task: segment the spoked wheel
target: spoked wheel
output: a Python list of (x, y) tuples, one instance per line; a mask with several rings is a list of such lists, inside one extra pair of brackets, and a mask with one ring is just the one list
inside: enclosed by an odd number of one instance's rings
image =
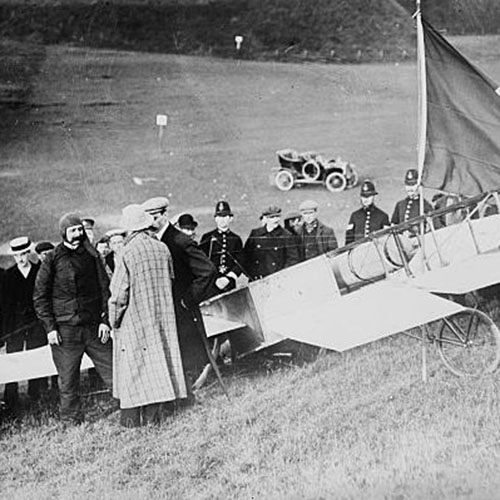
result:
[(292, 189), (294, 185), (294, 177), (292, 173), (288, 170), (280, 170), (275, 177), (275, 184), (279, 190), (284, 191), (288, 191)]
[(325, 187), (331, 192), (340, 192), (345, 189), (347, 185), (347, 181), (343, 174), (336, 172), (332, 172), (326, 177), (325, 182)]
[(500, 331), (490, 317), (478, 310), (468, 308), (442, 320), (437, 343), (440, 356), (447, 368), (456, 375), (476, 377), (484, 374), (493, 372), (498, 366), (500, 361)]

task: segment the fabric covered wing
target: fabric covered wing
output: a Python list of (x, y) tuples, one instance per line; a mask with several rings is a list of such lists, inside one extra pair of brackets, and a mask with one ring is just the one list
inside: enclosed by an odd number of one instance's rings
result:
[(285, 315), (279, 315), (267, 319), (267, 327), (272, 328), (274, 332), (294, 340), (338, 351), (344, 351), (432, 321), (456, 313), (464, 308), (460, 305), (406, 285), (384, 281), (379, 283), (367, 286), (346, 296), (339, 297), (334, 305), (328, 300), (306, 310), (294, 310)]
[[(51, 349), (48, 345), (43, 347), (27, 351), (0, 355), (0, 384), (56, 375), (57, 371), (52, 359)], [(90, 368), (94, 366), (88, 355), (84, 354), (81, 366), (82, 370)]]

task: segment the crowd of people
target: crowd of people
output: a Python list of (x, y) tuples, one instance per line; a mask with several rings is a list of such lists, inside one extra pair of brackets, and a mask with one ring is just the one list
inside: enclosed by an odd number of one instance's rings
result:
[[(120, 227), (96, 240), (94, 219), (73, 213), (64, 214), (59, 221), (61, 241), (55, 245), (49, 242), (40, 242), (34, 247), (26, 235), (10, 240), (10, 250), (16, 265), (2, 272), (0, 284), (1, 342), (9, 353), (50, 345), (56, 370), (60, 401), (60, 419), (77, 424), (83, 420), (80, 398), (80, 366), (84, 352), (90, 357), (98, 374), (120, 404), (120, 423), (127, 427), (162, 422), (179, 408), (194, 403), (193, 383), (207, 361), (203, 324), (199, 306), (202, 301), (235, 288), (242, 282), (256, 280), (300, 262), (337, 249), (338, 240), (333, 229), (319, 220), (319, 204), (312, 200), (303, 200), (296, 213), (287, 214), (282, 225), (282, 210), (273, 204), (262, 211), (259, 226), (252, 230), (245, 241), (231, 229), (234, 215), (227, 200), (216, 203), (214, 214), (215, 227), (202, 235), (198, 243), (196, 236), (197, 223), (191, 214), (182, 214), (173, 225), (169, 216), (169, 200), (163, 196), (123, 208)], [(361, 208), (351, 214), (345, 233), (345, 244), (353, 243), (380, 229), (416, 217), (419, 209), (418, 174), (412, 169), (405, 174), (406, 198), (396, 204), (392, 218), (375, 205), (376, 189), (372, 180), (363, 181), (360, 191)], [(18, 383), (10, 383), (5, 386), (3, 404), (14, 413), (19, 402)], [(28, 381), (28, 397), (36, 401), (49, 385), (45, 378)], [(425, 211), (433, 207), (425, 201)]]

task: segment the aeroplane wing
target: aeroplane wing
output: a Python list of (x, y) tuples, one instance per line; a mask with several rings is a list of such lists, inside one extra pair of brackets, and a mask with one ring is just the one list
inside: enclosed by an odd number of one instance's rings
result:
[[(43, 347), (31, 350), (14, 353), (0, 355), (0, 384), (5, 384), (10, 382), (14, 382), (56, 375), (57, 371), (52, 359), (51, 349), (48, 345)], [(84, 354), (81, 366), (81, 370), (87, 369), (94, 366), (88, 355)]]
[(428, 271), (421, 275), (407, 281), (407, 282), (420, 289), (436, 293), (453, 294), (463, 294), (489, 286), (500, 282), (500, 250), (495, 252), (480, 254), (460, 262), (456, 262), (444, 267)]
[(441, 318), (463, 310), (462, 306), (424, 291), (415, 289), (409, 285), (387, 281), (382, 281), (338, 298), (333, 304), (329, 299), (305, 310), (296, 309), (284, 314), (264, 318), (265, 327), (275, 333), (294, 340), (338, 351), (344, 351)]

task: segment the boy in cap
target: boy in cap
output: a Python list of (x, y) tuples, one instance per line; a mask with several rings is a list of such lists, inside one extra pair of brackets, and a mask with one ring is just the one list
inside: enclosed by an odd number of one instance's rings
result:
[[(174, 272), (173, 294), (179, 340), (184, 368), (187, 375), (189, 392), (190, 384), (194, 381), (208, 361), (198, 325), (203, 325), (199, 307), (199, 303), (208, 298), (214, 284), (216, 273), (215, 267), (205, 254), (192, 239), (171, 224), (168, 217), (169, 200), (165, 197), (156, 197), (148, 200), (142, 204), (142, 208), (153, 217), (152, 229), (156, 231), (156, 237), (167, 246), (172, 256)], [(191, 392), (188, 398), (188, 402), (195, 400)]]
[(262, 211), (262, 218), (263, 226), (252, 229), (244, 247), (245, 263), (245, 268), (250, 279), (256, 280), (293, 265), (299, 262), (299, 252), (292, 234), (280, 225), (281, 209), (276, 206), (272, 205)]
[(327, 226), (318, 220), (318, 205), (316, 201), (312, 200), (305, 200), (300, 204), (299, 209), (303, 223), (298, 233), (301, 241), (301, 256), (303, 260), (307, 260), (335, 249), (339, 246), (338, 245), (333, 228)]
[(377, 207), (374, 203), (375, 197), (378, 193), (373, 182), (369, 180), (366, 180), (361, 184), (360, 195), (361, 208), (353, 212), (350, 216), (346, 231), (345, 242), (346, 245), (367, 237), (371, 233), (390, 226), (388, 214)]
[[(407, 194), (406, 198), (397, 202), (391, 218), (391, 224), (397, 225), (398, 224), (412, 219), (420, 215), (420, 200), (418, 180), (418, 171), (415, 169), (410, 169), (406, 172), (404, 180), (405, 188)], [(432, 206), (428, 201), (424, 199), (424, 214), (432, 211)]]
[(43, 241), (36, 244), (35, 248), (35, 252), (39, 258), (40, 261), (43, 261), (48, 253), (55, 248), (53, 244), (51, 242), (47, 241)]
[[(37, 319), (33, 303), (33, 294), (36, 277), (41, 265), (32, 263), (29, 258), (31, 252), (32, 244), (28, 237), (24, 236), (13, 239), (10, 243), (10, 252), (15, 260), (15, 265), (6, 270), (3, 279), (2, 292), (3, 331), (6, 342), (6, 352), (11, 353), (34, 349), (46, 345), (47, 341), (42, 325)], [(9, 409), (15, 413), (18, 403), (18, 382), (5, 384), (4, 401)], [(33, 401), (39, 399), (41, 391), (47, 390), (47, 378), (40, 378), (28, 381), (28, 394)]]
[(81, 218), (84, 230), (88, 239), (92, 245), (94, 245), (95, 239), (95, 231), (94, 233), (95, 220), (89, 216), (85, 216)]
[(61, 409), (60, 414), (62, 420), (78, 424), (84, 419), (81, 410), (79, 389), (81, 360), (84, 353), (88, 354), (108, 388), (112, 388), (112, 348), (110, 338), (107, 303), (109, 296), (109, 282), (101, 258), (86, 236), (81, 218), (76, 213), (69, 213), (62, 216), (59, 222), (59, 227), (62, 240), (42, 263), (35, 283), (34, 302), (37, 315), (44, 325), (49, 343), (52, 349), (52, 355), (59, 377), (59, 382)]
[(243, 248), (243, 242), (239, 235), (230, 230), (230, 225), (233, 219), (233, 214), (227, 201), (222, 200), (217, 203), (215, 209), (214, 217), (216, 228), (202, 235), (199, 246), (205, 253), (215, 266), (217, 270), (217, 276), (215, 282), (214, 294), (226, 292), (235, 288), (236, 284), (236, 280), (244, 271), (242, 266)]

